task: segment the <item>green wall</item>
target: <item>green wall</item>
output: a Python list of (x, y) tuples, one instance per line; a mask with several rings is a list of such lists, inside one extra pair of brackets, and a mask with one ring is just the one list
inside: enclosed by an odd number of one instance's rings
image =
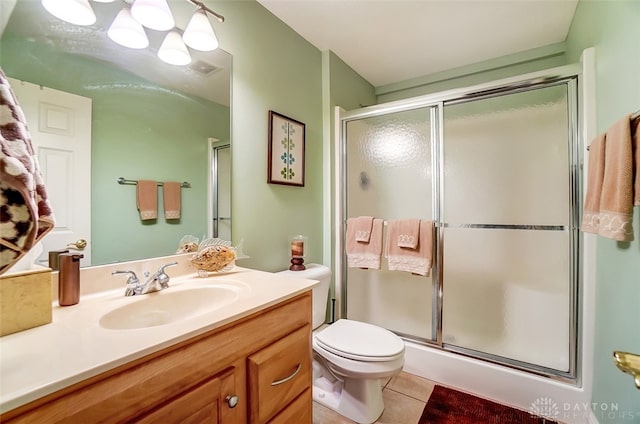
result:
[[(595, 360), (592, 402), (597, 405), (618, 405), (618, 413), (610, 414), (604, 412), (602, 406), (596, 406), (593, 411), (600, 422), (640, 423), (640, 393), (633, 383), (632, 377), (618, 370), (612, 361), (612, 351), (619, 350), (640, 353), (640, 208), (636, 207), (634, 219), (635, 241), (628, 243), (617, 242), (601, 237), (597, 239)], [(595, 46), (596, 60), (597, 132), (604, 132), (623, 115), (640, 110), (640, 1), (596, 1), (580, 0), (567, 40), (569, 62), (577, 62), (584, 48)]]
[(448, 70), (429, 75), (376, 88), (378, 103), (382, 103), (445, 91), (451, 89), (466, 87), (564, 65), (566, 64), (565, 49), (565, 43), (559, 43), (488, 60), (482, 62)]
[[(290, 263), (288, 236), (302, 234), (308, 237), (305, 262), (322, 262), (323, 213), (322, 192), (324, 183), (322, 163), (323, 147), (321, 52), (288, 27), (255, 1), (221, 1), (206, 3), (225, 17), (225, 23), (215, 27), (222, 47), (233, 55), (232, 111), (232, 234), (234, 242), (244, 239), (244, 252), (252, 258), (238, 262), (243, 266), (270, 271), (286, 269)], [(269, 109), (302, 122), (306, 125), (305, 174), (305, 186), (301, 187), (267, 184), (268, 113)]]
[[(96, 264), (166, 255), (175, 252), (181, 237), (187, 233), (201, 237), (207, 233), (206, 211), (207, 203), (208, 136), (228, 141), (230, 131), (229, 108), (206, 100), (163, 89), (135, 76), (112, 68), (106, 64), (71, 55), (53, 53), (43, 45), (4, 35), (1, 47), (1, 65), (8, 76), (87, 97), (92, 97), (92, 214), (92, 263)], [(182, 215), (180, 220), (166, 221), (163, 216), (162, 196), (159, 190), (159, 219), (152, 221), (141, 221), (136, 207), (136, 187), (132, 185), (120, 185), (115, 181), (121, 176), (130, 179), (149, 179), (163, 181), (190, 181), (193, 187), (182, 190)]]
[[(350, 67), (339, 57), (331, 51), (324, 51), (323, 56), (323, 107), (325, 127), (325, 152), (327, 160), (325, 162), (325, 181), (332, 183), (325, 191), (325, 230), (324, 263), (332, 267), (335, 250), (335, 228), (337, 224), (334, 219), (333, 208), (336, 197), (335, 189), (335, 171), (338, 164), (333, 160), (335, 153), (333, 136), (335, 132), (335, 108), (339, 107), (345, 110), (351, 110), (376, 103), (375, 88)], [(329, 298), (334, 297), (334, 285), (332, 284)], [(327, 314), (332, 313), (329, 308)]]

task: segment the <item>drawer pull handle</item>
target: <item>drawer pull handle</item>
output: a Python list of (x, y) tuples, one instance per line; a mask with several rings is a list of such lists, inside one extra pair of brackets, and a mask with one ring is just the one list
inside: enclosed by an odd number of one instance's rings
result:
[(294, 378), (299, 372), (301, 370), (302, 364), (303, 363), (299, 363), (297, 366), (296, 370), (289, 376), (285, 378), (271, 382), (271, 386), (276, 386), (287, 382)]
[(229, 407), (230, 408), (234, 408), (238, 404), (239, 400), (238, 396), (234, 395), (228, 395), (225, 399)]

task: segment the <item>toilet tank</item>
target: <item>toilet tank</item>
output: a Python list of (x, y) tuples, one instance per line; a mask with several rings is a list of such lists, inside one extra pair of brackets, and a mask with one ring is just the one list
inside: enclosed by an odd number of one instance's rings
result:
[(331, 270), (325, 265), (313, 264), (305, 264), (306, 269), (302, 271), (293, 271), (287, 270), (276, 273), (297, 278), (302, 278), (320, 281), (320, 284), (312, 288), (312, 299), (313, 305), (312, 320), (313, 330), (322, 325), (325, 321), (328, 298), (331, 275)]

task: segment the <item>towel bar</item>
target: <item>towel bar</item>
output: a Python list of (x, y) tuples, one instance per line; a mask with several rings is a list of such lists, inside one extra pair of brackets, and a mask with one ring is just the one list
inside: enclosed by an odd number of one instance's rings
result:
[[(126, 179), (123, 177), (119, 177), (117, 180), (118, 184), (125, 185), (137, 185), (138, 181), (139, 180), (132, 180)], [(191, 188), (191, 186), (189, 182), (182, 182), (181, 185), (182, 188)], [(162, 186), (165, 184), (162, 182), (158, 182), (157, 184), (158, 186)]]

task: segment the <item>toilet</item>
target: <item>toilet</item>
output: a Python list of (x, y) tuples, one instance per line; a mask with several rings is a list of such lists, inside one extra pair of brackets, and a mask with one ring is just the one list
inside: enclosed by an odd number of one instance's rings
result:
[(312, 318), (313, 324), (312, 343), (314, 355), (313, 362), (313, 399), (323, 405), (358, 423), (367, 424), (375, 422), (383, 412), (384, 407), (381, 380), (395, 375), (401, 371), (404, 364), (404, 342), (398, 336), (383, 328), (356, 320), (341, 319), (329, 325), (324, 324), (331, 276), (331, 270), (324, 265), (310, 264), (302, 271), (283, 271), (278, 274), (321, 281), (319, 286), (314, 287), (312, 293), (313, 309)]

